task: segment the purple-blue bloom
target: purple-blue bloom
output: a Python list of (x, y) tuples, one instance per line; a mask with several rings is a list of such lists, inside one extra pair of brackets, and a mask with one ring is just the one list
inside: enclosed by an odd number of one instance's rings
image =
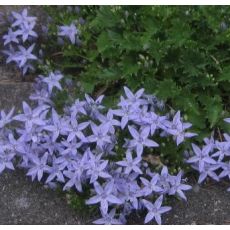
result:
[(0, 115), (0, 129), (4, 127), (12, 121), (12, 117), (14, 112), (14, 106), (9, 112), (7, 115), (4, 110), (1, 110)]
[(27, 62), (30, 60), (37, 60), (37, 57), (33, 54), (32, 53), (32, 52), (34, 48), (35, 44), (33, 44), (27, 49), (24, 47), (20, 45), (18, 46), (19, 50), (20, 51), (16, 52), (15, 57), (14, 55), (13, 60), (18, 61), (19, 63), (19, 67), (23, 67), (26, 63)]
[(172, 122), (168, 122), (164, 124), (166, 124), (166, 130), (167, 132), (175, 137), (177, 145), (181, 144), (184, 140), (185, 138), (189, 138), (193, 137), (197, 135), (196, 133), (186, 132), (185, 133), (185, 129), (187, 129), (191, 127), (193, 125), (190, 123), (183, 123), (181, 120), (180, 111), (178, 111), (175, 115)]
[(25, 123), (25, 127), (27, 132), (30, 132), (33, 126), (34, 125), (38, 125), (42, 126), (45, 125), (45, 122), (40, 116), (43, 111), (48, 109), (48, 106), (42, 105), (44, 106), (38, 107), (32, 110), (30, 106), (24, 101), (23, 104), (23, 109), (24, 113), (22, 114), (17, 115), (12, 119), (23, 122)]
[(110, 130), (110, 125), (108, 123), (102, 124), (99, 126), (98, 126), (93, 123), (91, 123), (91, 128), (93, 132), (93, 135), (88, 136), (87, 139), (90, 143), (95, 142), (101, 149), (105, 143), (111, 143), (111, 139), (109, 135), (108, 134), (109, 128)]
[(47, 172), (49, 169), (47, 165), (48, 153), (46, 152), (40, 159), (38, 156), (30, 154), (30, 158), (31, 164), (30, 168), (27, 173), (27, 175), (32, 177), (32, 182), (37, 176), (37, 178), (39, 182), (42, 178), (45, 172)]
[(14, 31), (10, 28), (8, 28), (8, 33), (3, 36), (4, 41), (4, 45), (6, 45), (12, 42), (19, 43), (19, 42), (18, 38), (17, 38), (20, 33), (19, 31)]
[(79, 32), (75, 25), (74, 24), (74, 23), (69, 24), (71, 25), (59, 26), (59, 30), (58, 34), (59, 36), (63, 36), (69, 38), (69, 39), (73, 45), (74, 43), (75, 45), (76, 40), (76, 36), (77, 36)]
[(83, 133), (83, 129), (84, 131), (89, 124), (89, 122), (86, 122), (78, 123), (77, 119), (73, 117), (71, 117), (70, 120), (70, 124), (69, 128), (67, 141), (69, 142), (71, 141), (75, 138), (79, 138), (81, 140), (85, 139), (85, 137)]
[(85, 98), (86, 100), (84, 106), (85, 110), (90, 117), (94, 119), (97, 119), (99, 114), (102, 109), (104, 109), (104, 106), (101, 105), (102, 101), (104, 97), (104, 95), (99, 96), (95, 101), (92, 97), (88, 96), (90, 95), (85, 94)]
[(12, 161), (14, 159), (15, 155), (15, 153), (8, 148), (10, 147), (2, 145), (0, 147), (0, 173), (1, 173), (7, 168), (13, 170), (14, 170), (14, 167)]
[(102, 218), (98, 219), (92, 222), (95, 224), (102, 225), (120, 225), (123, 223), (120, 220), (115, 218), (116, 213), (116, 209), (114, 207), (110, 212), (105, 214), (103, 212), (102, 214)]
[(230, 178), (230, 161), (228, 162), (224, 163), (226, 162), (221, 163), (219, 167), (220, 167), (224, 170), (220, 173), (219, 178), (222, 178), (228, 176), (229, 180)]
[(13, 61), (17, 63), (19, 62), (15, 60), (14, 60), (16, 53), (16, 52), (13, 46), (12, 46), (10, 43), (9, 48), (10, 49), (1, 51), (6, 55), (8, 56), (6, 60), (6, 62), (7, 64)]
[(216, 163), (216, 161), (212, 158), (211, 158), (209, 154), (210, 154), (211, 146), (209, 145), (204, 146), (201, 150), (197, 145), (193, 144), (192, 145), (193, 151), (195, 155), (187, 160), (187, 163), (196, 163), (198, 164), (198, 168), (201, 173), (204, 170), (205, 164), (211, 164), (215, 165)]
[(35, 22), (33, 22), (29, 24), (26, 23), (22, 24), (20, 29), (18, 31), (17, 29), (17, 34), (22, 36), (22, 41), (24, 42), (30, 37), (28, 36), (34, 37), (38, 37), (38, 34), (33, 30), (35, 25)]
[(85, 106), (85, 102), (84, 101), (80, 101), (78, 98), (77, 101), (76, 99), (73, 105), (72, 105), (70, 109), (71, 115), (72, 116), (75, 118), (77, 117), (75, 116), (81, 114), (86, 115), (86, 112), (84, 106)]
[(93, 183), (97, 181), (99, 177), (102, 178), (106, 179), (111, 178), (111, 176), (107, 171), (106, 173), (106, 168), (108, 165), (108, 160), (102, 160), (98, 162), (93, 158), (91, 156), (89, 163), (89, 167), (87, 171), (87, 175), (91, 176), (90, 177), (90, 182), (88, 183)]
[(12, 13), (13, 17), (17, 20), (12, 24), (12, 27), (19, 26), (24, 25), (22, 24), (32, 23), (36, 21), (36, 17), (34, 17), (28, 16), (28, 12), (26, 8), (24, 9), (23, 10), (21, 14), (13, 11)]
[(63, 172), (65, 176), (69, 178), (69, 180), (65, 185), (63, 189), (64, 190), (65, 190), (74, 186), (80, 192), (82, 192), (82, 176), (84, 171), (86, 170), (87, 166), (86, 167), (87, 162), (87, 158), (88, 158), (87, 154), (84, 154), (81, 159), (80, 159), (77, 161), (72, 161), (72, 165), (71, 170), (66, 170)]
[(142, 94), (143, 96), (144, 89), (142, 89), (138, 90), (135, 94), (131, 92), (131, 91), (128, 87), (124, 87), (124, 90), (127, 97), (127, 99), (122, 98), (121, 102), (117, 104), (120, 106), (123, 106), (132, 105), (136, 103), (139, 104), (146, 104), (146, 100), (142, 99), (141, 98)]
[(161, 222), (161, 216), (162, 214), (171, 210), (171, 207), (167, 206), (161, 206), (163, 201), (163, 195), (161, 195), (155, 202), (154, 204), (144, 199), (142, 201), (144, 205), (148, 210), (148, 212), (145, 218), (145, 221), (143, 222), (147, 223), (154, 219), (160, 226)]
[(218, 151), (212, 154), (212, 157), (218, 157), (218, 161), (221, 162), (224, 158), (226, 156), (230, 156), (230, 142), (222, 142), (216, 141), (215, 143), (215, 147)]
[(219, 181), (219, 176), (214, 172), (222, 166), (219, 164), (214, 165), (210, 164), (205, 164), (204, 169), (202, 172), (201, 171), (199, 177), (198, 182), (199, 184), (203, 182), (208, 176), (217, 181)]
[(132, 115), (133, 109), (130, 107), (132, 106), (125, 105), (127, 106), (123, 106), (122, 109), (116, 109), (112, 111), (114, 115), (121, 117), (121, 128), (124, 129), (128, 123), (130, 118), (131, 113)]
[(111, 109), (107, 112), (106, 116), (101, 114), (98, 115), (98, 120), (102, 123), (108, 123), (110, 126), (110, 130), (109, 128), (110, 133), (114, 134), (115, 132), (115, 128), (112, 126), (120, 126), (120, 121), (119, 121), (115, 119), (114, 119), (113, 115), (114, 117), (113, 111)]
[(135, 148), (136, 150), (137, 155), (140, 156), (142, 155), (144, 147), (158, 147), (159, 145), (155, 142), (149, 139), (148, 138), (150, 132), (150, 128), (148, 127), (143, 128), (143, 129), (138, 132), (136, 129), (131, 126), (128, 126), (129, 131), (133, 138), (130, 142), (129, 145), (131, 148)]
[(47, 168), (47, 172), (49, 175), (47, 179), (46, 178), (46, 183), (50, 183), (52, 181), (56, 179), (59, 183), (60, 182), (64, 183), (65, 181), (63, 174), (63, 171), (65, 167), (64, 166), (57, 163), (57, 158), (53, 156), (52, 161), (52, 166), (48, 166)]
[(146, 196), (151, 195), (153, 193), (158, 193), (163, 192), (163, 189), (158, 185), (158, 181), (160, 180), (159, 174), (155, 174), (150, 181), (145, 178), (141, 177), (140, 179), (144, 186), (144, 189), (143, 187), (142, 191), (145, 197)]
[(125, 174), (129, 174), (133, 171), (139, 174), (142, 174), (142, 172), (140, 168), (140, 163), (142, 159), (141, 157), (137, 157), (133, 159), (132, 154), (129, 150), (126, 154), (126, 158), (125, 160), (116, 162), (116, 164), (125, 168), (124, 172)]
[(44, 77), (43, 80), (43, 82), (47, 84), (48, 88), (48, 92), (51, 93), (54, 87), (55, 87), (60, 90), (62, 90), (62, 88), (60, 84), (60, 81), (63, 77), (63, 75), (59, 73), (55, 73), (51, 72), (48, 76), (49, 77)]
[(65, 120), (60, 119), (60, 117), (55, 110), (56, 109), (52, 109), (52, 123), (48, 125), (45, 125), (44, 128), (46, 130), (52, 132), (52, 141), (55, 142), (60, 135), (68, 131), (68, 127), (64, 121)]
[(181, 183), (182, 177), (182, 171), (180, 171), (177, 176), (171, 176), (171, 181), (170, 179), (171, 187), (169, 191), (169, 195), (175, 195), (175, 194), (179, 196), (181, 198), (185, 200), (187, 200), (187, 199), (184, 193), (183, 194), (184, 189), (186, 192), (186, 190), (190, 190), (192, 187), (189, 185), (188, 185)]
[(95, 190), (97, 194), (85, 202), (89, 205), (92, 204), (100, 203), (101, 212), (105, 214), (109, 211), (108, 210), (109, 204), (122, 204), (122, 201), (118, 198), (111, 193), (113, 193), (114, 183), (113, 181), (110, 181), (102, 187), (98, 182), (95, 182), (94, 185)]

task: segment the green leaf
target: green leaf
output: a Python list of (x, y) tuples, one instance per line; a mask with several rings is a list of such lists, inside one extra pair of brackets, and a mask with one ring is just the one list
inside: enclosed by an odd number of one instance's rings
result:
[(108, 36), (108, 33), (106, 32), (104, 32), (100, 34), (97, 40), (97, 44), (98, 50), (100, 53), (107, 49), (109, 46), (110, 40)]
[(120, 78), (120, 74), (118, 70), (114, 68), (108, 68), (110, 69), (105, 69), (100, 73), (98, 74), (98, 78), (102, 80), (110, 81), (112, 80), (116, 80)]
[(158, 85), (158, 82), (155, 78), (151, 76), (152, 77), (147, 77), (144, 81), (143, 87), (145, 88), (145, 91), (151, 94), (154, 94), (155, 95), (157, 90), (156, 85)]
[(201, 130), (206, 128), (206, 120), (205, 115), (204, 113), (200, 113), (198, 116), (196, 113), (190, 111), (189, 113), (188, 111), (188, 121), (192, 123), (194, 128), (199, 131), (196, 132), (200, 133), (200, 129)]
[(206, 118), (207, 118), (210, 124), (210, 128), (213, 128), (217, 123), (220, 120), (222, 111), (223, 110), (222, 105), (221, 97), (219, 95), (215, 95), (212, 97), (211, 97), (208, 95), (201, 94), (199, 97), (199, 100), (203, 105), (205, 109), (206, 114)]
[(139, 67), (137, 63), (137, 62), (134, 57), (130, 56), (126, 56), (126, 58), (125, 56), (121, 63), (121, 67), (123, 68), (123, 73), (124, 75), (128, 75), (133, 74), (138, 72)]
[(161, 98), (164, 99), (173, 98), (179, 94), (180, 94), (180, 90), (178, 86), (176, 84), (172, 79), (166, 79), (164, 80), (159, 82), (157, 92), (156, 90), (156, 94)]
[(123, 39), (122, 35), (118, 32), (115, 30), (108, 30), (108, 36), (110, 40), (114, 42), (114, 44), (120, 45), (124, 40)]
[(216, 79), (219, 81), (230, 81), (230, 66), (226, 66), (223, 70), (219, 77)]
[(82, 81), (81, 83), (83, 88), (85, 89), (83, 90), (87, 93), (92, 93), (94, 89), (94, 84), (93, 84), (89, 82)]
[(222, 106), (220, 102), (213, 100), (211, 100), (207, 102), (206, 107), (206, 111), (207, 117), (210, 123), (210, 128), (213, 128), (216, 124), (221, 116), (222, 108)]
[(200, 112), (201, 112), (195, 96), (196, 95), (191, 95), (190, 92), (184, 89), (183, 89), (180, 94), (175, 97), (174, 102), (177, 106), (177, 109), (182, 109), (188, 113), (195, 114), (197, 116), (201, 116)]
[(155, 60), (157, 64), (158, 66), (160, 62), (160, 61), (165, 55), (165, 50), (161, 47), (162, 45), (161, 43), (156, 41), (152, 41), (152, 42), (149, 48), (149, 52), (152, 58), (155, 59)]
[(100, 6), (99, 10), (97, 11), (97, 15), (96, 17), (91, 24), (92, 27), (96, 27), (98, 26), (102, 28), (102, 29), (107, 27), (109, 28), (114, 26), (120, 22), (120, 15), (116, 12), (119, 12), (116, 10), (114, 11), (115, 8), (112, 6), (113, 7), (107, 6)]

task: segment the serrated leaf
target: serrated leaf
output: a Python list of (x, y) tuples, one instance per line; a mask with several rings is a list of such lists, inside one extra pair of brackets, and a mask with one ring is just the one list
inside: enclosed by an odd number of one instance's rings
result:
[(157, 91), (156, 92), (156, 93), (160, 98), (164, 99), (173, 98), (179, 94), (180, 94), (180, 90), (177, 86), (175, 82), (171, 79), (166, 79), (164, 80), (159, 82)]
[(120, 78), (120, 74), (117, 69), (116, 71), (114, 68), (109, 68), (111, 69), (104, 69), (98, 76), (99, 79), (106, 80), (108, 81), (115, 80)]
[(114, 13), (113, 7), (107, 6), (100, 6), (99, 11), (98, 9), (97, 14), (93, 21), (91, 22), (91, 26), (94, 27), (99, 27), (104, 28), (108, 27), (109, 28), (114, 26), (121, 21), (120, 20), (119, 14), (116, 14), (116, 10)]
[(205, 115), (204, 113), (200, 113), (199, 115), (195, 113), (191, 112), (189, 112), (188, 115), (188, 121), (192, 123), (194, 128), (198, 129), (199, 130), (205, 129), (206, 125), (206, 120)]
[(209, 104), (206, 105), (206, 115), (210, 123), (210, 128), (213, 128), (214, 126), (217, 122), (220, 117), (221, 117), (222, 107), (221, 103), (213, 100), (214, 101), (210, 101)]
[(180, 94), (176, 97), (175, 98), (174, 102), (177, 106), (178, 109), (182, 109), (188, 113), (195, 114), (196, 116), (200, 116), (200, 109), (195, 96), (190, 94), (188, 90), (183, 89)]
[(120, 44), (123, 40), (123, 38), (121, 34), (115, 31), (109, 30), (108, 31), (108, 35), (109, 39), (115, 43), (116, 44), (120, 45)]
[(216, 79), (219, 81), (230, 81), (230, 66), (226, 66), (223, 70), (219, 77)]
[(93, 84), (89, 82), (82, 81), (81, 83), (84, 89), (84, 92), (88, 93), (92, 93), (94, 89), (94, 84)]
[(128, 75), (132, 74), (137, 73), (137, 72), (139, 68), (139, 67), (136, 60), (132, 56), (128, 56), (126, 57), (122, 60), (121, 65), (123, 68), (123, 74)]
[(97, 45), (99, 53), (100, 52), (102, 52), (109, 46), (110, 40), (108, 36), (108, 33), (106, 32), (104, 32), (100, 34), (97, 40)]

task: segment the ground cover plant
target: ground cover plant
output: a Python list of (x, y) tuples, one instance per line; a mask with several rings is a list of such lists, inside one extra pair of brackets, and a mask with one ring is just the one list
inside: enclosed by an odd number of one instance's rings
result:
[[(15, 166), (26, 169), (28, 175), (34, 180), (42, 181), (53, 189), (59, 183), (63, 184), (63, 191), (73, 188), (80, 194), (88, 190), (89, 196), (85, 203), (89, 205), (99, 204), (102, 217), (93, 222), (97, 224), (126, 224), (126, 217), (134, 210), (148, 210), (144, 222), (147, 223), (154, 220), (161, 225), (161, 215), (172, 208), (162, 205), (165, 196), (175, 195), (182, 199), (187, 200), (184, 191), (191, 189), (191, 186), (185, 184), (182, 178), (182, 170), (176, 176), (169, 173), (167, 166), (162, 166), (158, 169), (146, 160), (146, 156), (153, 153), (159, 144), (153, 140), (155, 136), (162, 139), (172, 135), (176, 145), (181, 145), (186, 138), (191, 138), (197, 134), (186, 131), (192, 125), (181, 120), (179, 111), (172, 117), (156, 114), (159, 107), (156, 97), (144, 93), (144, 88), (134, 93), (124, 86), (125, 96), (122, 96), (117, 109), (107, 109), (102, 105), (103, 95), (95, 100), (86, 94), (84, 100), (77, 99), (73, 104), (65, 107), (63, 114), (58, 114), (52, 101), (52, 91), (62, 89), (60, 81), (64, 76), (59, 72), (51, 72), (47, 77), (41, 76), (36, 79), (35, 91), (29, 98), (35, 102), (34, 109), (23, 101), (23, 113), (13, 115), (13, 108), (8, 114), (1, 110), (1, 138), (0, 171), (2, 172), (7, 168), (13, 170)], [(14, 120), (22, 123), (13, 130), (6, 127)]]
[[(43, 25), (25, 8), (19, 12), (13, 11), (7, 19), (6, 33), (2, 34), (6, 63), (14, 63), (20, 70), (24, 80), (31, 71), (43, 74), (35, 79), (34, 92), (30, 97), (33, 107), (23, 102), (23, 113), (1, 111), (0, 127), (1, 131), (0, 172), (17, 167), (24, 168), (33, 181), (38, 180), (53, 188), (60, 186), (71, 195), (74, 205), (80, 210), (84, 204), (95, 207), (102, 216), (93, 223), (100, 224), (125, 224), (127, 216), (134, 211), (143, 211), (145, 215), (144, 224), (154, 220), (161, 225), (161, 215), (170, 210), (166, 203), (167, 197), (175, 196), (186, 201), (185, 191), (191, 188), (182, 177), (185, 172), (195, 169), (199, 174), (198, 183), (202, 183), (208, 176), (217, 181), (230, 175), (229, 167), (230, 143), (228, 119), (223, 120), (229, 115), (229, 78), (228, 74), (229, 56), (228, 40), (229, 36), (229, 7), (202, 7), (116, 6), (45, 6), (44, 9), (48, 16), (47, 24)], [(11, 125), (12, 121), (18, 121), (16, 128)], [(202, 140), (206, 144), (200, 147)], [(212, 138), (207, 138), (212, 131)]]

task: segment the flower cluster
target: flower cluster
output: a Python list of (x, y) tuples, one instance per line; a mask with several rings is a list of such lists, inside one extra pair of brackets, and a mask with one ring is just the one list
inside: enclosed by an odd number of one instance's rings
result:
[[(76, 189), (79, 193), (83, 192), (86, 185), (91, 187), (91, 196), (85, 203), (89, 205), (99, 204), (102, 217), (93, 223), (100, 224), (125, 224), (127, 216), (134, 210), (147, 210), (145, 223), (154, 220), (161, 225), (161, 215), (172, 208), (162, 205), (165, 195), (175, 195), (186, 201), (184, 191), (191, 189), (189, 185), (184, 184), (181, 170), (176, 176), (169, 174), (167, 166), (163, 166), (161, 172), (155, 172), (153, 167), (144, 160), (145, 148), (156, 148), (160, 145), (154, 141), (153, 137), (159, 135), (163, 132), (168, 135), (172, 135), (178, 146), (186, 138), (196, 135), (185, 131), (191, 125), (183, 122), (180, 116), (180, 111), (176, 113), (171, 122), (167, 116), (158, 115), (157, 109), (162, 108), (162, 102), (156, 103), (156, 98), (144, 93), (144, 88), (134, 93), (128, 87), (124, 87), (126, 97), (122, 96), (117, 109), (107, 109), (102, 105), (103, 95), (95, 100), (88, 95), (82, 101), (78, 99), (71, 105), (66, 106), (63, 114), (58, 113), (52, 101), (52, 95), (57, 90), (63, 90), (60, 81), (63, 77), (60, 72), (51, 72), (47, 77), (39, 76), (36, 80), (34, 93), (29, 97), (34, 103), (34, 109), (23, 101), (23, 112), (13, 116), (13, 109), (7, 114), (3, 111), (1, 112), (0, 127), (1, 131), (0, 166), (1, 173), (5, 168), (14, 169), (14, 158), (18, 158), (18, 166), (26, 169), (28, 175), (34, 180), (42, 181), (53, 188), (59, 183), (63, 184), (63, 190)], [(118, 154), (117, 149), (119, 132), (127, 133), (127, 139), (123, 140), (122, 152)], [(16, 127), (14, 132), (6, 127), (13, 120), (17, 121), (20, 125)]]
[[(46, 24), (37, 23), (37, 17), (31, 16), (28, 15), (28, 9), (24, 8), (21, 13), (16, 12), (12, 11), (10, 16), (9, 16), (6, 24), (8, 25), (8, 30), (2, 37), (4, 42), (5, 49), (2, 51), (6, 57), (6, 63), (14, 63), (21, 71), (23, 76), (30, 71), (35, 70), (34, 65), (36, 63), (42, 63), (44, 56), (44, 50), (41, 49), (43, 40), (46, 44), (49, 37), (49, 26), (52, 21), (52, 17), (47, 17)], [(78, 20), (75, 20), (69, 25), (58, 26), (57, 31), (54, 35), (58, 37), (58, 43), (64, 44), (62, 37), (66, 38), (70, 40), (71, 44), (75, 44), (80, 45), (82, 40), (79, 39), (80, 33), (79, 29), (77, 28), (75, 24), (82, 25), (85, 23), (83, 18), (79, 17)], [(74, 12), (79, 12), (80, 8), (75, 6)], [(69, 11), (73, 11), (72, 7), (66, 9)], [(0, 20), (1, 22), (1, 14), (0, 16)], [(4, 18), (2, 20), (4, 23)]]
[[(190, 153), (190, 157), (187, 156), (186, 162), (190, 164), (194, 169), (198, 171), (200, 175), (199, 176), (198, 183), (202, 183), (208, 176), (216, 181), (218, 181), (222, 178), (227, 177), (230, 179), (230, 164), (229, 160), (230, 152), (230, 136), (225, 133), (223, 134), (224, 140), (221, 141), (217, 140), (215, 140), (212, 135), (210, 138), (204, 138), (204, 144), (200, 149), (197, 145), (193, 144), (192, 143), (192, 148), (193, 150), (191, 155)], [(225, 121), (230, 123), (230, 118), (226, 118)], [(230, 191), (230, 188), (227, 190)]]
[(22, 71), (24, 76), (30, 69), (33, 70), (34, 68), (32, 64), (33, 61), (38, 59), (36, 55), (33, 54), (35, 45), (34, 40), (39, 36), (34, 30), (36, 23), (36, 17), (28, 16), (28, 11), (25, 7), (21, 13), (13, 12), (12, 13), (13, 20), (11, 25), (8, 29), (7, 33), (3, 35), (4, 45), (7, 48), (2, 52), (7, 56), (6, 63), (14, 62)]

